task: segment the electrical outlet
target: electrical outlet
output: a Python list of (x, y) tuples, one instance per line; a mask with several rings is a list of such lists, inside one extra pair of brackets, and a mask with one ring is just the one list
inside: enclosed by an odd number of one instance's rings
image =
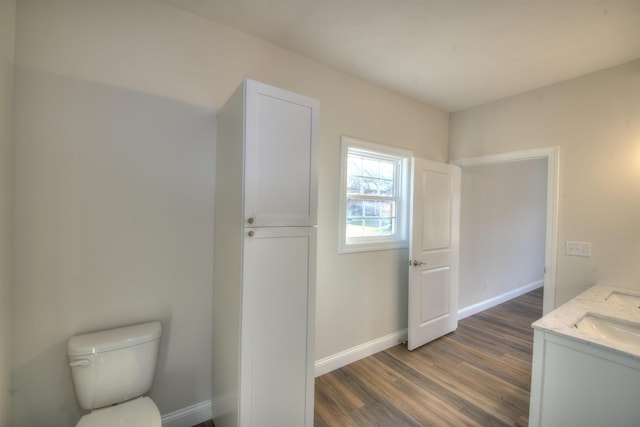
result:
[(570, 256), (591, 257), (591, 242), (566, 241), (565, 254)]

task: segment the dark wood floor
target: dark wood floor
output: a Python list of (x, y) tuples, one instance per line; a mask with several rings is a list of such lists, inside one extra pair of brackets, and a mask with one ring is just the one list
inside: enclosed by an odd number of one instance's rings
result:
[(460, 321), (458, 330), (409, 353), (404, 344), (393, 347), (317, 378), (315, 389), (315, 426), (515, 426), (528, 426), (530, 376), (533, 332), (530, 325), (542, 314), (542, 288)]
[[(315, 380), (315, 427), (376, 426), (400, 427), (405, 426), (528, 426), (529, 396), (533, 332), (530, 325), (542, 315), (542, 288), (460, 321), (456, 331), (411, 352), (403, 345), (396, 346), (319, 377)], [(214, 427), (211, 421), (193, 427)]]

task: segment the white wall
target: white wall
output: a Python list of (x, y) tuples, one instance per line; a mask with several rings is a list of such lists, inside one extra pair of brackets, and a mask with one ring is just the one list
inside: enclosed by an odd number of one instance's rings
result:
[(544, 274), (546, 203), (546, 159), (538, 159), (505, 163), (466, 167), (462, 169), (461, 204), (460, 272), (459, 307), (463, 309), (543, 280)]
[(146, 0), (21, 0), (18, 4), (16, 34), (15, 183), (15, 275), (14, 320), (15, 426), (69, 425), (79, 417), (63, 355), (66, 339), (79, 331), (154, 317), (162, 319), (166, 328), (157, 380), (151, 394), (164, 414), (210, 398), (213, 190), (215, 134), (214, 113), (246, 76), (321, 100), (316, 359), (406, 328), (406, 250), (337, 255), (338, 180), (340, 135), (350, 135), (413, 150), (417, 156), (439, 161), (447, 160), (448, 115), (232, 29), (159, 2)]
[(12, 119), (15, 17), (16, 0), (0, 0), (0, 7), (0, 427), (10, 427), (10, 386), (11, 352), (11, 271), (10, 252), (11, 176)]
[[(640, 229), (638, 222), (640, 215), (640, 92), (640, 60), (629, 63), (561, 83), (453, 114), (451, 119), (450, 160), (532, 148), (559, 145), (560, 157), (557, 278), (556, 287), (556, 305), (563, 303), (595, 283), (604, 283), (640, 289)], [(568, 240), (592, 242), (592, 256), (587, 258), (564, 255), (564, 244)]]

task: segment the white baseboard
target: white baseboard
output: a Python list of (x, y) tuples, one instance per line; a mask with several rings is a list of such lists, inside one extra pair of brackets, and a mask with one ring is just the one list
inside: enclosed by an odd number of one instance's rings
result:
[[(378, 338), (316, 361), (315, 366), (315, 376), (317, 377), (376, 353), (387, 349), (407, 340), (407, 329)], [(213, 415), (219, 415), (221, 408), (221, 402), (214, 404), (209, 400), (173, 412), (162, 416), (162, 427), (190, 427), (213, 418)], [(524, 294), (543, 286), (545, 281), (540, 280), (511, 291), (473, 305), (458, 310), (458, 318), (462, 319), (470, 316)]]
[(315, 376), (317, 377), (376, 353), (385, 350), (407, 340), (407, 330), (405, 329), (359, 345), (316, 361), (315, 364)]
[(466, 307), (458, 310), (458, 319), (460, 320), (473, 315), (519, 296), (541, 287), (545, 284), (543, 280), (540, 280), (511, 291)]
[[(396, 345), (401, 342), (405, 342), (407, 338), (407, 330), (405, 329), (351, 348), (341, 352), (322, 359), (315, 362), (315, 377), (319, 376)], [(223, 413), (224, 411), (224, 404), (220, 398), (212, 402), (211, 400), (199, 403), (162, 416), (162, 427), (190, 427), (205, 421)]]
[(191, 427), (195, 425), (206, 421), (212, 418), (212, 400), (201, 402), (179, 410), (166, 414), (162, 416), (162, 427)]
[[(407, 330), (405, 329), (371, 341), (370, 341), (335, 354), (316, 361), (315, 364), (315, 376), (317, 377), (347, 365), (361, 359), (394, 346), (401, 342), (405, 342), (407, 338)], [(503, 294), (459, 310), (458, 315), (459, 320), (470, 316), (524, 294), (543, 286), (545, 281), (540, 280)]]

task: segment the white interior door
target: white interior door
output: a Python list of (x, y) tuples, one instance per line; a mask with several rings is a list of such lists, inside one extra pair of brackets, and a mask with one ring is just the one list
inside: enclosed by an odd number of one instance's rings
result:
[(413, 190), (409, 271), (409, 290), (408, 349), (412, 350), (457, 329), (458, 289), (459, 223), (461, 174), (458, 166), (413, 158)]

